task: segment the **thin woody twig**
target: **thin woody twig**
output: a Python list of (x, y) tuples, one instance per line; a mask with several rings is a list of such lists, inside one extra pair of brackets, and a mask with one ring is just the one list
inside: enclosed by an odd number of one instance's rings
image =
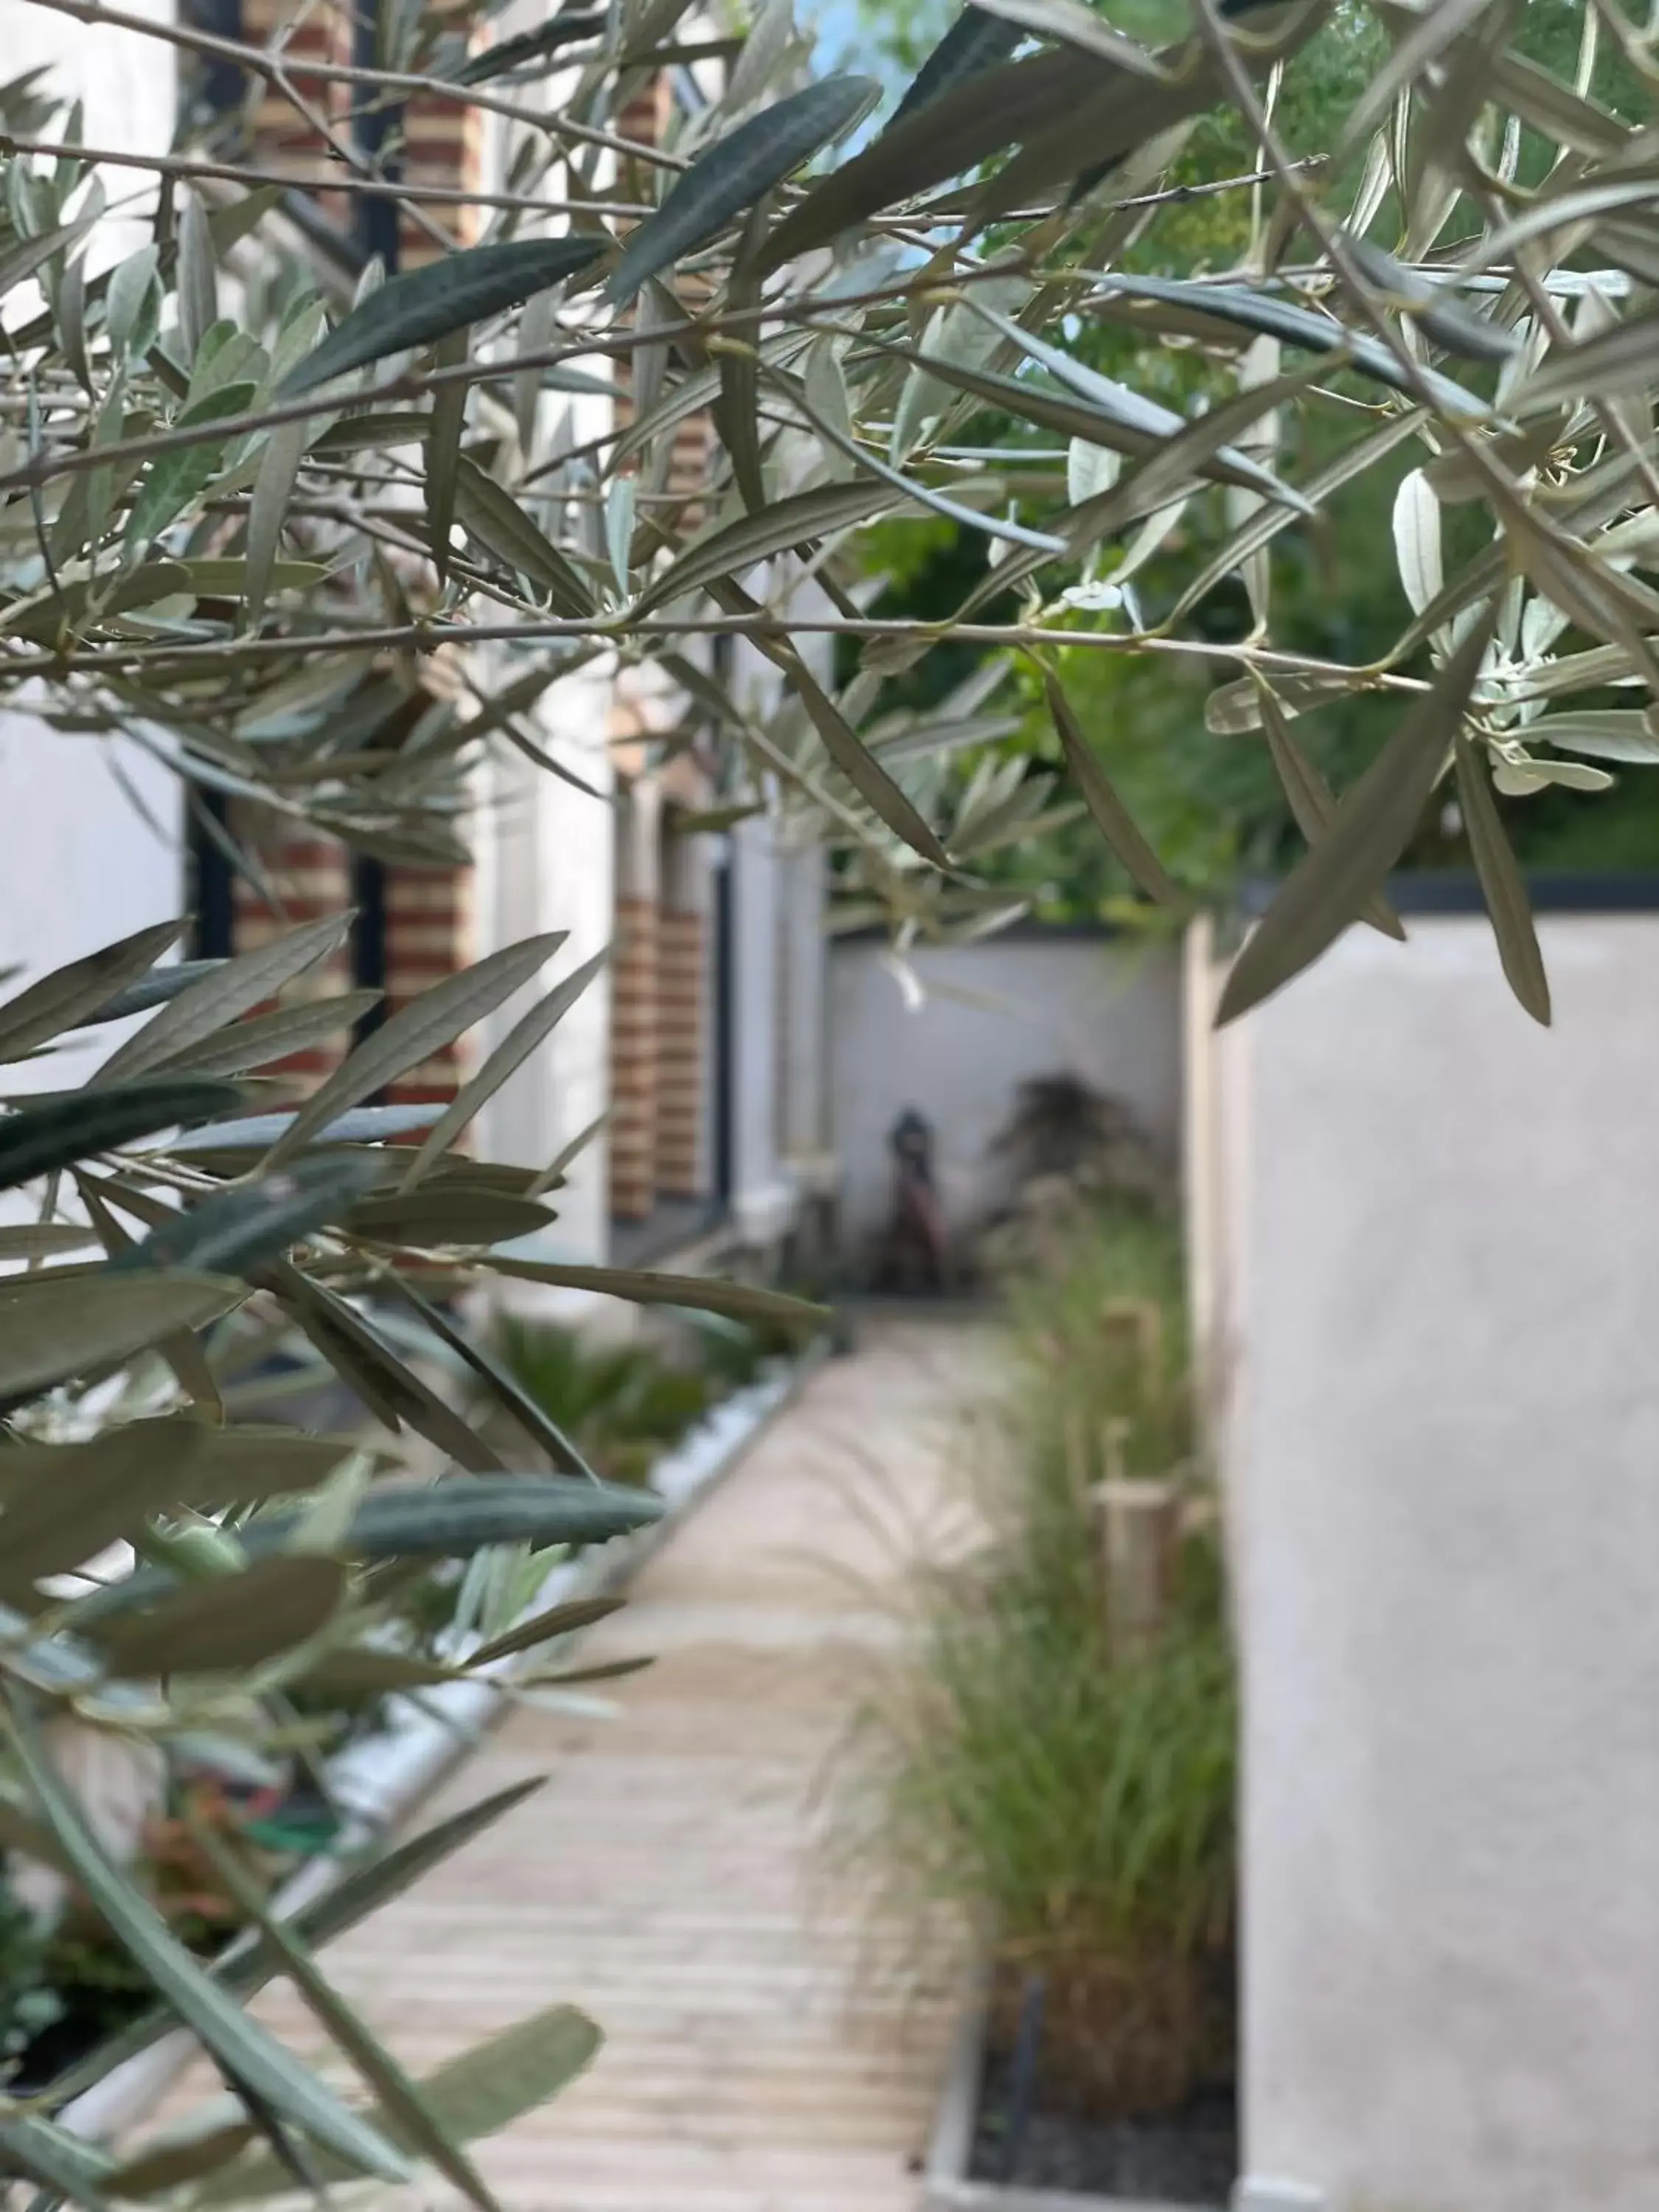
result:
[(298, 190), (383, 197), (450, 205), (491, 207), (525, 212), (553, 214), (586, 213), (625, 219), (641, 218), (655, 211), (648, 204), (636, 202), (539, 199), (532, 195), (495, 192), (481, 189), (415, 185), (383, 178), (307, 173), (283, 174), (251, 165), (218, 162), (191, 157), (144, 154), (15, 137), (0, 131), (0, 155), (38, 154), (188, 179), (198, 178)]
[(479, 88), (428, 76), (375, 70), (295, 56), (275, 57), (258, 48), (179, 24), (159, 21), (104, 4), (102, 0), (27, 0), (27, 3), (68, 16), (84, 24), (120, 28), (234, 63), (277, 84), (286, 72), (325, 82), (361, 85), (405, 94), (426, 94), (489, 110), (556, 137), (562, 137), (675, 170), (689, 166), (683, 159), (647, 144), (494, 95)]
[(765, 610), (742, 615), (631, 620), (623, 609), (605, 616), (507, 624), (447, 623), (436, 621), (190, 646), (167, 645), (67, 653), (47, 652), (0, 658), (0, 671), (9, 676), (38, 673), (94, 673), (161, 665), (185, 668), (206, 662), (214, 667), (330, 651), (401, 647), (428, 654), (459, 644), (531, 643), (604, 638), (624, 646), (642, 638), (678, 639), (692, 635), (745, 635), (788, 638), (805, 635), (934, 641), (948, 635), (950, 641), (996, 646), (1053, 645), (1111, 652), (1152, 652), (1292, 673), (1358, 678), (1361, 688), (1414, 693), (1429, 689), (1425, 680), (1371, 667), (1358, 671), (1317, 658), (1249, 643), (1168, 638), (1146, 632), (1080, 630), (1021, 623), (937, 623), (926, 621), (782, 617)]

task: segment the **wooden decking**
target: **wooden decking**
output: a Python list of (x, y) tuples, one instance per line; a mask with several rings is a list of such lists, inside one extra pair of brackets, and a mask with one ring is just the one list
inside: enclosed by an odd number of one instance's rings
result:
[[(608, 2041), (591, 2072), (562, 2098), (482, 2148), (479, 2163), (509, 2212), (910, 2212), (949, 2035), (948, 1961), (929, 1987), (874, 1973), (868, 1905), (826, 1869), (814, 1804), (845, 1723), (860, 1654), (893, 1628), (881, 1596), (917, 1531), (933, 1526), (955, 1401), (983, 1340), (903, 1321), (872, 1329), (854, 1356), (826, 1364), (723, 1485), (692, 1511), (642, 1572), (629, 1607), (588, 1639), (584, 1656), (659, 1655), (653, 1668), (615, 1684), (605, 1720), (519, 1711), (422, 1812), (422, 1821), (534, 1772), (551, 1778), (524, 1808), (327, 1955), (331, 1973), (414, 2071), (547, 2002), (568, 1998), (599, 2021)], [(308, 2043), (297, 2008), (278, 1990), (266, 2016)], [(410, 2199), (424, 2208), (449, 2201), (435, 2182)]]

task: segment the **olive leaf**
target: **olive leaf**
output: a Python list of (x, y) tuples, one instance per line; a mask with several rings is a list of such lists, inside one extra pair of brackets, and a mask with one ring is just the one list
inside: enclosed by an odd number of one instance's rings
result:
[(1492, 411), (1486, 401), (1436, 371), (1425, 368), (1408, 368), (1381, 342), (1273, 295), (1233, 284), (1204, 285), (1181, 280), (1114, 275), (1107, 278), (1090, 304), (1121, 301), (1170, 303), (1212, 324), (1230, 325), (1325, 355), (1340, 354), (1352, 368), (1393, 389), (1414, 398), (1420, 386), (1444, 411), (1473, 422), (1486, 422)]
[(757, 1285), (710, 1276), (671, 1274), (642, 1270), (538, 1261), (496, 1254), (487, 1255), (484, 1263), (492, 1272), (517, 1279), (563, 1288), (588, 1291), (642, 1304), (663, 1304), (723, 1315), (739, 1321), (776, 1322), (806, 1332), (827, 1319), (828, 1309), (805, 1300)]
[(472, 460), (462, 455), (459, 460), (455, 487), (455, 510), (463, 526), (481, 544), (545, 592), (555, 612), (578, 620), (596, 611), (595, 597), (573, 563), (546, 536), (515, 499)]
[(234, 1085), (205, 1079), (180, 1078), (130, 1084), (107, 1090), (74, 1093), (0, 1117), (0, 1189), (10, 1188), (184, 1122), (204, 1121), (240, 1103), (240, 1094)]
[(168, 1054), (165, 1065), (169, 1073), (238, 1074), (302, 1051), (356, 1024), (381, 1000), (382, 993), (372, 989), (335, 994), (235, 1023), (198, 1043)]
[(174, 1215), (111, 1265), (119, 1272), (149, 1268), (191, 1268), (202, 1273), (246, 1276), (320, 1226), (338, 1220), (363, 1194), (385, 1180), (392, 1165), (374, 1152), (330, 1152), (262, 1176), (245, 1185), (212, 1194)]
[(305, 1437), (292, 1431), (213, 1428), (187, 1416), (129, 1422), (79, 1444), (23, 1443), (0, 1455), (0, 1587), (13, 1594), (43, 1577), (71, 1570), (120, 1538), (132, 1535), (150, 1514), (173, 1506), (212, 1507), (246, 1503), (305, 1488), (322, 1480), (347, 1449), (343, 1441)]
[[(191, 1830), (232, 1900), (280, 1956), (286, 1975), (328, 2034), (378, 2098), (371, 2120), (386, 2139), (432, 2163), (481, 2212), (500, 2212), (495, 2201), (477, 2172), (425, 2097), (378, 2038), (322, 1973), (312, 1954), (291, 1926), (273, 1916), (267, 1901), (240, 1863), (204, 1824), (198, 1821)], [(270, 1563), (291, 1568), (305, 1563), (290, 1560)]]
[(826, 144), (845, 132), (878, 95), (878, 87), (869, 78), (843, 76), (829, 77), (767, 108), (711, 145), (674, 184), (656, 211), (631, 234), (606, 287), (606, 296), (617, 307), (629, 304), (652, 276), (709, 240)]
[(345, 1574), (338, 1561), (313, 1553), (298, 1553), (258, 1559), (244, 1571), (176, 1587), (148, 1608), (83, 1626), (112, 1674), (143, 1679), (179, 1674), (246, 1670), (302, 1644), (324, 1629), (340, 1606), (345, 1589)]
[[(452, 526), (455, 511), (460, 443), (466, 416), (467, 386), (459, 380), (444, 384), (434, 395), (429, 437), (427, 447), (425, 484), (428, 541), (441, 585), (447, 579)], [(465, 329), (447, 333), (436, 343), (434, 351), (434, 368), (445, 371), (463, 367), (468, 357), (468, 334)]]
[(615, 1596), (597, 1596), (564, 1601), (519, 1623), (469, 1654), (469, 1666), (478, 1668), (593, 1625), (620, 1610), (625, 1601)]
[(765, 274), (836, 237), (898, 200), (951, 178), (1040, 130), (1085, 99), (1098, 81), (1104, 65), (1073, 51), (981, 70), (960, 78), (893, 123), (865, 150), (819, 181), (768, 238), (760, 257), (759, 273)]
[[(662, 1501), (647, 1491), (567, 1476), (474, 1474), (441, 1478), (428, 1486), (386, 1485), (369, 1490), (329, 1549), (336, 1560), (465, 1558), (490, 1545), (522, 1542), (534, 1546), (600, 1543), (654, 1522), (665, 1510)], [(148, 1565), (81, 1600), (75, 1613), (77, 1628), (107, 1643), (106, 1623), (129, 1616), (180, 1586), (164, 1567)], [(281, 1557), (320, 1557), (290, 1550), (306, 1522), (303, 1510), (267, 1512), (239, 1526), (235, 1540), (252, 1562)]]
[(1042, 668), (1046, 704), (1069, 769), (1101, 833), (1135, 882), (1155, 901), (1184, 913), (1188, 903), (1135, 824), (1097, 757), (1059, 681), (1051, 670)]
[(950, 90), (984, 73), (1011, 55), (1024, 36), (1023, 27), (1014, 21), (986, 13), (968, 3), (935, 46), (904, 93), (887, 127), (890, 131)]
[(110, 1862), (43, 1748), (27, 1705), (15, 1688), (7, 1687), (13, 1746), (28, 1784), (89, 1901), (155, 1987), (220, 2063), (271, 2107), (344, 2160), (349, 2170), (395, 2181), (406, 2178), (405, 2164), (367, 2120), (350, 2112), (327, 2087), (232, 2002), (173, 1934), (155, 1908)]
[(393, 354), (426, 346), (515, 305), (591, 266), (605, 251), (605, 242), (590, 237), (566, 236), (482, 246), (458, 252), (390, 279), (369, 293), (285, 380), (283, 392), (292, 398)]
[(1503, 971), (1519, 1004), (1542, 1026), (1551, 1022), (1550, 991), (1523, 880), (1507, 838), (1485, 768), (1466, 735), (1460, 732), (1455, 743), (1457, 791), (1471, 850), (1498, 950)]
[(1328, 833), (1310, 848), (1238, 956), (1222, 995), (1217, 1019), (1224, 1024), (1255, 1006), (1316, 959), (1376, 890), (1403, 850), (1443, 769), (1491, 637), (1494, 611), (1490, 601), (1456, 651), (1358, 783), (1343, 797)]
[(531, 980), (564, 940), (562, 932), (542, 934), (504, 949), (428, 988), (374, 1031), (317, 1090), (271, 1146), (267, 1165), (276, 1167), (350, 1107), (437, 1052)]
[[(298, 1908), (290, 1924), (299, 1938), (315, 1948), (348, 1931), (398, 1896), (496, 1821), (525, 1803), (544, 1784), (545, 1777), (533, 1776), (509, 1785), (385, 1850), (367, 1863), (352, 1864), (336, 1884)], [(170, 2009), (161, 2005), (110, 2036), (88, 2059), (70, 2068), (54, 2088), (66, 2101), (148, 2048), (177, 2024)], [(212, 1981), (245, 2000), (252, 1997), (282, 1967), (281, 1955), (264, 1934), (242, 1936), (211, 1962), (209, 1970)]]
[(103, 1065), (94, 1079), (101, 1087), (117, 1078), (146, 1073), (211, 1036), (245, 1012), (275, 995), (283, 986), (326, 957), (344, 940), (355, 915), (349, 910), (282, 933), (264, 945), (217, 966), (167, 1003), (151, 1022), (121, 1045)]
[(177, 295), (179, 331), (187, 360), (195, 361), (204, 337), (218, 319), (216, 268), (206, 213), (199, 195), (189, 191), (184, 195), (178, 234)]
[(465, 86), (481, 85), (513, 72), (527, 71), (532, 64), (548, 59), (567, 45), (603, 33), (608, 19), (604, 10), (564, 8), (536, 29), (495, 43), (470, 57), (453, 74), (454, 82)]
[[(1336, 800), (1322, 774), (1297, 743), (1278, 697), (1266, 684), (1255, 678), (1247, 679), (1256, 696), (1260, 720), (1267, 735), (1274, 766), (1299, 830), (1310, 847), (1327, 833), (1336, 813)], [(1379, 893), (1360, 908), (1359, 916), (1384, 934), (1402, 941), (1407, 933), (1394, 910)]]
[(118, 991), (91, 1013), (82, 1018), (87, 1024), (101, 1024), (125, 1019), (170, 1000), (205, 976), (226, 964), (222, 957), (174, 962), (163, 968), (153, 968)]
[(303, 421), (274, 426), (258, 465), (249, 508), (246, 539), (246, 571), (244, 586), (244, 621), (250, 631), (258, 629), (275, 575), (283, 525), (313, 425)]
[(544, 1040), (610, 959), (609, 948), (604, 948), (572, 973), (530, 1008), (462, 1089), (422, 1142), (399, 1185), (400, 1191), (410, 1191), (501, 1086)]
[(636, 616), (687, 596), (709, 583), (741, 572), (775, 555), (892, 512), (904, 502), (907, 492), (891, 484), (863, 481), (826, 485), (769, 502), (761, 512), (745, 514), (692, 543), (639, 594), (633, 611)]
[(105, 1270), (91, 1273), (57, 1272), (0, 1279), (0, 1397), (9, 1401), (155, 1345), (178, 1329), (199, 1328), (228, 1309), (240, 1296), (240, 1285), (215, 1277), (188, 1273), (149, 1274), (140, 1279)]
[[(556, 2094), (589, 2064), (601, 2045), (601, 2033), (586, 2015), (568, 2005), (555, 2005), (465, 2051), (410, 2086), (430, 2123), (459, 2142), (470, 2142), (495, 2132)], [(266, 2154), (210, 2184), (200, 2200), (204, 2204), (252, 2201), (292, 2188), (292, 2178), (276, 2159)], [(387, 2138), (418, 2153), (419, 2144), (382, 2098), (370, 2113)], [(341, 2178), (342, 2169), (324, 2161), (322, 2179)]]
[(147, 974), (182, 932), (184, 922), (176, 921), (149, 926), (50, 974), (0, 1007), (0, 1061), (17, 1060), (84, 1020), (116, 1018), (103, 1010), (128, 986)]

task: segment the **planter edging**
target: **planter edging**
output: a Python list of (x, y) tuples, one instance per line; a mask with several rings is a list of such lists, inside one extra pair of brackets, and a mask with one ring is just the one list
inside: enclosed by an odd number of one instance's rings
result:
[[(286, 1919), (336, 1885), (356, 1852), (378, 1841), (470, 1755), (507, 1708), (507, 1698), (490, 1686), (535, 1664), (533, 1651), (494, 1662), (474, 1682), (441, 1684), (414, 1707), (403, 1699), (400, 1720), (362, 1744), (349, 1746), (329, 1764), (329, 1779), (349, 1810), (338, 1854), (307, 1862), (275, 1894), (276, 1917)], [(569, 1599), (604, 1594), (629, 1581), (686, 1513), (734, 1470), (772, 1419), (787, 1407), (829, 1353), (817, 1345), (781, 1372), (732, 1395), (652, 1470), (650, 1485), (665, 1501), (659, 1521), (553, 1566), (523, 1612), (523, 1619)], [(110, 2141), (149, 2114), (197, 2051), (197, 2038), (180, 2027), (115, 2068), (56, 2115), (58, 2124), (87, 2140)]]
[(1163, 2201), (1043, 2189), (971, 2179), (969, 2171), (984, 2061), (989, 1972), (986, 1967), (976, 1976), (952, 2042), (924, 2168), (923, 2212), (1211, 2212), (1211, 2209)]

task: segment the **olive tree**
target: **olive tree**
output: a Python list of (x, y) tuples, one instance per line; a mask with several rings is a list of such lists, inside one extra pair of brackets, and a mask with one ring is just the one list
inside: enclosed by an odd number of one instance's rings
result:
[[(1375, 5), (1380, 61), (1328, 117), (1328, 157), (1291, 152), (1275, 118), (1350, 8), (1320, 0), (974, 0), (884, 118), (862, 77), (811, 78), (787, 0), (729, 38), (675, 0), (624, 0), (492, 43), (489, 5), (388, 11), (374, 67), (300, 58), (82, 0), (32, 0), (83, 25), (142, 29), (295, 110), (340, 155), (331, 191), (391, 202), (446, 250), (331, 302), (295, 258), (291, 173), (208, 135), (162, 158), (96, 149), (39, 79), (3, 88), (5, 380), (0, 392), (0, 700), (82, 739), (124, 736), (179, 776), (396, 859), (464, 853), (469, 771), (501, 745), (545, 757), (527, 718), (544, 691), (581, 669), (659, 671), (717, 762), (722, 810), (767, 810), (829, 848), (840, 913), (911, 942), (994, 928), (1010, 905), (987, 860), (1064, 809), (1084, 809), (1147, 901), (1182, 896), (1109, 779), (1060, 656), (1164, 657), (1204, 671), (1216, 757), (1259, 746), (1279, 774), (1307, 848), (1231, 972), (1226, 1018), (1285, 984), (1356, 919), (1398, 935), (1385, 879), (1431, 805), (1456, 809), (1520, 1004), (1547, 1020), (1549, 993), (1504, 817), (1530, 793), (1654, 761), (1659, 489), (1651, 411), (1654, 33), (1607, 0), (1582, 9), (1577, 63), (1557, 75), (1522, 52), (1516, 0)], [(499, 1800), (398, 1845), (287, 1921), (221, 1849), (246, 1932), (210, 1962), (183, 1949), (89, 1820), (52, 1746), (65, 1723), (149, 1756), (204, 1742), (262, 1772), (294, 1743), (295, 1694), (342, 1674), (396, 1686), (446, 1679), (455, 1662), (379, 1632), (419, 1561), (510, 1544), (533, 1558), (635, 1526), (651, 1501), (605, 1487), (451, 1317), (447, 1291), (503, 1268), (640, 1297), (791, 1311), (767, 1293), (505, 1259), (494, 1247), (544, 1218), (565, 1162), (486, 1166), (454, 1149), (476, 1111), (559, 1018), (575, 979), (545, 994), (417, 1142), (374, 1095), (538, 975), (556, 948), (532, 939), (441, 983), (365, 1036), (310, 1099), (257, 1114), (258, 1071), (362, 1011), (337, 1000), (260, 1011), (337, 942), (326, 921), (221, 964), (165, 963), (178, 929), (149, 929), (27, 985), (0, 1008), (0, 1060), (14, 1065), (118, 1016), (149, 1015), (80, 1088), (17, 1098), (0, 1115), (0, 1183), (29, 1206), (0, 1236), (0, 1643), (5, 1846), (89, 1897), (154, 1985), (155, 2009), (40, 2100), (0, 2116), (0, 2149), (43, 2203), (168, 2193), (217, 2200), (431, 2164), (488, 2205), (465, 2142), (583, 2063), (595, 2031), (562, 2008), (416, 2085), (321, 1974), (313, 1950), (505, 1808)], [(1275, 563), (1344, 520), (1376, 471), (1390, 471), (1398, 634), (1363, 666), (1314, 659), (1275, 640)], [(126, 2166), (53, 2118), (66, 2100), (178, 2021), (200, 2039), (235, 2102)], [(397, 135), (340, 137), (317, 101), (331, 83), (384, 115), (431, 94), (471, 103), (505, 133), (504, 186), (471, 194), (482, 242), (453, 248), (453, 193), (399, 180)], [(872, 614), (857, 534), (903, 518), (944, 519), (987, 542), (985, 573), (946, 618)], [(334, 1442), (223, 1419), (226, 1376), (296, 1336), (354, 1389), (374, 1425)], [(273, 2042), (244, 2003), (274, 1973), (294, 1978), (366, 2087), (345, 2100)], [(1333, 792), (1297, 735), (1298, 720), (1362, 694), (1386, 706), (1389, 728), (1351, 788)], [(1248, 212), (1236, 265), (1159, 274), (1159, 237), (1198, 194), (1231, 193)], [(639, 85), (714, 48), (734, 58), (716, 98), (686, 97), (659, 143), (641, 148), (620, 127)], [(1063, 774), (1001, 758), (998, 685), (1016, 665), (1041, 689)], [(414, 1345), (441, 1341), (468, 1363), (520, 1439), (511, 1451), (434, 1386)], [(1133, 580), (1197, 502), (1213, 514), (1170, 603), (1144, 610)], [(1125, 363), (1190, 361), (1207, 406), (1085, 362), (1101, 330), (1125, 333)], [(697, 513), (669, 475), (677, 427), (711, 410), (721, 442)], [(900, 680), (947, 645), (977, 669), (942, 708), (905, 711)], [(720, 636), (743, 638), (782, 680), (770, 706), (733, 696), (710, 657)], [(109, 179), (145, 185), (149, 240), (111, 260)], [(558, 394), (621, 400), (600, 435), (574, 442), (554, 420)], [(122, 1543), (118, 1577), (65, 1598), (51, 1579)], [(1193, 150), (1218, 112), (1228, 162), (1194, 178)]]

